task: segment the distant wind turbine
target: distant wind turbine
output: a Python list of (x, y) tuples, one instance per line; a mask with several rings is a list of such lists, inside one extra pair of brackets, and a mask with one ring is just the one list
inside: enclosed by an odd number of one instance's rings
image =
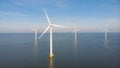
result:
[(52, 30), (53, 26), (56, 27), (65, 27), (60, 25), (55, 25), (51, 23), (47, 13), (45, 9), (43, 9), (44, 12), (48, 22), (48, 26), (38, 38), (40, 39), (44, 34), (46, 31), (47, 33), (48, 28), (50, 31), (50, 59), (52, 59), (54, 55), (53, 53), (52, 46), (53, 45), (52, 42)]
[(75, 51), (77, 47), (77, 35), (78, 29), (75, 27), (73, 27), (74, 29), (73, 33), (74, 31), (74, 41)]
[(77, 30), (75, 26), (74, 28), (74, 37), (76, 41), (77, 39), (77, 34), (78, 28)]

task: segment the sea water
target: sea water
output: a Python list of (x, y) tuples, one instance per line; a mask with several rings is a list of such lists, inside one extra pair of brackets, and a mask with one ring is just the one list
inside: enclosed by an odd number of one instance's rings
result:
[[(34, 33), (1, 33), (0, 36), (0, 68), (120, 68), (120, 33), (108, 33), (107, 35), (107, 39), (105, 39), (104, 33), (77, 33), (77, 37), (75, 40), (74, 35), (74, 33), (53, 33), (53, 49), (54, 57), (51, 61), (49, 58), (49, 49), (50, 51), (49, 44), (49, 33), (46, 33), (41, 39), (35, 40), (35, 38)], [(39, 33), (38, 35), (40, 35)]]

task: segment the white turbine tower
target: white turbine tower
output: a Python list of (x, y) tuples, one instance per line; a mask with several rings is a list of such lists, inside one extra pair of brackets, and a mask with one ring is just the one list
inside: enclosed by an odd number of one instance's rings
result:
[(47, 33), (48, 28), (50, 31), (50, 59), (52, 59), (54, 55), (53, 53), (52, 46), (52, 30), (53, 26), (58, 27), (65, 27), (60, 25), (55, 25), (51, 23), (47, 13), (45, 9), (43, 9), (44, 12), (46, 16), (48, 22), (48, 26), (38, 38), (40, 39), (44, 34), (46, 31)]
[(38, 26), (35, 26), (34, 31), (35, 35), (35, 39), (37, 42), (37, 36)]

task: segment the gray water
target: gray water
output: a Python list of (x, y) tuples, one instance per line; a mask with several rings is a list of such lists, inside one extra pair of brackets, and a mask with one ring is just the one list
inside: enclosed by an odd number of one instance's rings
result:
[(105, 33), (78, 33), (76, 41), (74, 38), (74, 34), (72, 33), (53, 33), (53, 47), (54, 59), (52, 60), (49, 59), (49, 34), (45, 34), (40, 40), (36, 41), (35, 41), (33, 33), (12, 33), (8, 34), (0, 34), (0, 68), (120, 68), (120, 33), (108, 33), (108, 37), (105, 41), (104, 34)]

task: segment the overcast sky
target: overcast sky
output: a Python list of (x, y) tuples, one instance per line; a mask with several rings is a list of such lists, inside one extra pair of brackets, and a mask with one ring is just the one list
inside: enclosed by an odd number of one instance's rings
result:
[(73, 31), (72, 27), (75, 26), (79, 31), (80, 32), (103, 32), (104, 30), (104, 26), (106, 26), (108, 27), (108, 31), (113, 32), (120, 32), (120, 0), (0, 0), (0, 33), (25, 32), (34, 32), (35, 25), (37, 25), (39, 26), (39, 30), (40, 32), (44, 30), (47, 27), (48, 23), (46, 19), (45, 15), (42, 8), (44, 8), (46, 9), (52, 23), (69, 27), (69, 28), (62, 29), (64, 28), (53, 28), (54, 30), (54, 32), (71, 32)]

